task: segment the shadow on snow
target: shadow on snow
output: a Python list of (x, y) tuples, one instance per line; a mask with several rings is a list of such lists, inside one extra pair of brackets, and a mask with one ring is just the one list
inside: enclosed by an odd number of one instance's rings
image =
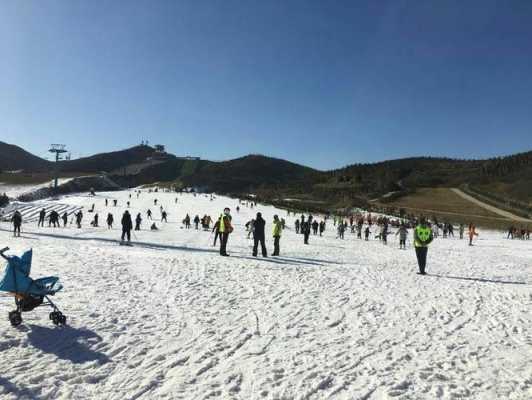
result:
[(102, 342), (102, 338), (93, 331), (86, 329), (78, 329), (68, 326), (50, 328), (36, 325), (30, 325), (31, 330), (28, 334), (28, 341), (34, 347), (46, 353), (53, 354), (58, 358), (64, 360), (68, 360), (75, 364), (79, 364), (92, 361), (96, 361), (100, 364), (104, 364), (111, 360), (106, 355), (93, 349), (94, 347)]
[(0, 375), (0, 386), (4, 388), (4, 393), (14, 395), (18, 399), (39, 399), (40, 397), (38, 393), (29, 388), (22, 385), (18, 385), (5, 378)]
[(508, 281), (491, 279), (481, 278), (464, 277), (447, 275), (429, 274), (432, 276), (440, 278), (443, 278), (459, 280), (472, 281), (484, 283), (492, 283), (507, 284), (524, 285), (528, 284), (526, 282)]

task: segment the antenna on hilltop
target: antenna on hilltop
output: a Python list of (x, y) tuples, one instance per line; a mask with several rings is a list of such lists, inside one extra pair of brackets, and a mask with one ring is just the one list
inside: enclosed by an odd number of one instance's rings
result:
[(65, 153), (68, 151), (65, 149), (66, 145), (62, 144), (51, 144), (51, 146), (49, 150), (50, 153), (55, 153), (55, 160), (56, 162), (54, 170), (54, 189), (57, 189), (58, 183), (58, 167), (57, 162), (62, 159), (61, 158), (61, 154)]

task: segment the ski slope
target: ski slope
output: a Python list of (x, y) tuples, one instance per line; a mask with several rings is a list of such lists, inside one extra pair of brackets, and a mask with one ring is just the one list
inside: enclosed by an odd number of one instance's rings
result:
[[(53, 298), (68, 318), (68, 327), (53, 327), (46, 308), (23, 314), (24, 322), (19, 328), (10, 327), (6, 313), (13, 308), (12, 298), (0, 297), (1, 332), (0, 343), (0, 399), (13, 399), (435, 399), (532, 399), (532, 241), (506, 240), (501, 232), (482, 232), (472, 248), (460, 239), (436, 239), (429, 249), (428, 276), (418, 276), (414, 249), (400, 250), (394, 235), (386, 247), (376, 240), (360, 241), (348, 232), (345, 240), (336, 239), (331, 221), (323, 238), (311, 236), (308, 247), (292, 228), (294, 219), (268, 205), (236, 212), (237, 200), (219, 197), (212, 201), (203, 196), (179, 195), (163, 193), (142, 193), (140, 198), (125, 191), (86, 196), (64, 196), (57, 201), (72, 208), (84, 207), (83, 228), (37, 228), (34, 221), (23, 226), (22, 238), (12, 239), (8, 222), (0, 223), (0, 247), (9, 246), (13, 255), (31, 247), (35, 250), (32, 276), (59, 275), (66, 289)], [(267, 247), (272, 252), (271, 223), (274, 212), (288, 220), (281, 242), (281, 258), (251, 258), (251, 245), (243, 225), (259, 210), (267, 221)], [(228, 242), (229, 258), (219, 257), (210, 232), (183, 229), (181, 222), (186, 214), (217, 217), (226, 205), (231, 207), (235, 229)], [(119, 246), (119, 221), (129, 194), (133, 219), (142, 210), (143, 230), (134, 234), (134, 247)], [(94, 203), (102, 226), (95, 229), (88, 224), (93, 215), (85, 211)], [(159, 205), (153, 206), (154, 197), (169, 211), (169, 223), (160, 223)], [(151, 209), (160, 231), (149, 231), (145, 211)], [(111, 231), (104, 226), (107, 212), (113, 212), (116, 226)], [(118, 207), (104, 207), (104, 199), (118, 199)]]

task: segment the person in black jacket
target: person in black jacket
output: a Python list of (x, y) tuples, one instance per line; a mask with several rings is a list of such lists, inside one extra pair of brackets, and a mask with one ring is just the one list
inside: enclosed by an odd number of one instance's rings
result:
[(21, 213), (17, 210), (16, 210), (13, 215), (12, 219), (14, 230), (14, 235), (15, 237), (19, 236), (20, 238), (21, 227), (22, 221), (22, 217)]
[(108, 229), (112, 229), (113, 224), (114, 220), (114, 217), (112, 213), (108, 213), (107, 220)]
[(136, 231), (140, 231), (141, 229), (141, 224), (142, 220), (141, 213), (138, 213), (136, 217), (135, 224), (135, 229)]
[(131, 238), (131, 231), (133, 227), (132, 221), (130, 213), (126, 210), (123, 215), (121, 222), (122, 226), (122, 234), (121, 238), (123, 242), (127, 236), (127, 241), (130, 242)]
[(256, 216), (254, 224), (253, 239), (254, 237), (253, 256), (255, 257), (257, 256), (258, 246), (259, 242), (261, 244), (262, 256), (267, 258), (267, 250), (265, 244), (265, 221), (262, 217), (260, 211)]

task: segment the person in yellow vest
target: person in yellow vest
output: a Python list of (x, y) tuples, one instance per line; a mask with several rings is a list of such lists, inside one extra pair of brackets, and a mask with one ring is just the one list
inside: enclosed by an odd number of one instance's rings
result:
[(272, 256), (279, 256), (280, 250), (280, 239), (282, 231), (282, 223), (279, 219), (277, 215), (274, 215), (273, 226), (274, 249)]
[(225, 256), (229, 256), (227, 253), (226, 248), (228, 240), (229, 234), (232, 233), (233, 229), (231, 222), (232, 217), (231, 217), (229, 208), (225, 208), (224, 213), (220, 216), (219, 221), (219, 225), (218, 229), (220, 234), (220, 255)]
[(414, 242), (416, 254), (419, 270), (419, 274), (424, 275), (426, 274), (425, 271), (428, 248), (428, 245), (432, 242), (433, 238), (433, 234), (432, 229), (428, 226), (425, 218), (421, 216), (419, 223), (414, 230)]

